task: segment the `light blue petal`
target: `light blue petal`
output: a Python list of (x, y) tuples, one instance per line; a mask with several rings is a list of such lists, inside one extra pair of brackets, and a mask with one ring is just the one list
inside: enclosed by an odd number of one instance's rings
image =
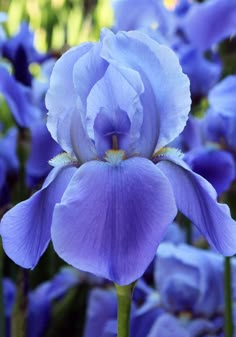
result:
[(191, 337), (189, 333), (181, 324), (181, 320), (179, 320), (175, 317), (167, 313), (165, 313), (159, 317), (153, 325), (150, 331), (147, 336), (148, 337), (154, 337), (158, 336), (165, 337), (174, 337), (172, 336), (179, 337)]
[(235, 161), (233, 157), (229, 152), (213, 148), (201, 147), (189, 151), (185, 155), (184, 160), (190, 165), (192, 170), (200, 175), (210, 182), (216, 190), (218, 195), (220, 195), (228, 189), (235, 178)]
[(46, 180), (41, 190), (37, 192), (30, 198), (18, 204), (5, 214), (0, 225), (0, 232), (2, 237), (3, 247), (6, 254), (16, 263), (26, 268), (33, 268), (37, 263), (39, 259), (47, 247), (51, 237), (50, 232), (53, 212), (55, 203), (60, 201), (63, 193), (76, 168), (72, 167), (66, 167), (62, 168), (56, 168), (51, 171)]
[(220, 82), (218, 84), (214, 86), (209, 93), (208, 98), (211, 108), (216, 111), (226, 116), (235, 116), (236, 97), (235, 93), (236, 89), (236, 75), (231, 75), (226, 77)]
[(170, 157), (166, 158), (162, 157), (163, 161), (159, 162), (157, 165), (168, 178), (172, 186), (178, 209), (184, 214), (193, 222), (210, 243), (214, 247), (221, 253), (225, 255), (232, 255), (236, 253), (236, 222), (231, 218), (229, 207), (225, 204), (217, 203), (216, 198), (217, 197), (216, 192), (210, 183), (202, 177), (191, 170), (180, 158)]
[(158, 168), (149, 160), (137, 157), (122, 161), (118, 164), (113, 164), (97, 161), (93, 161), (83, 164), (78, 170), (72, 179), (62, 199), (61, 203), (57, 204), (54, 212), (52, 228), (52, 240), (56, 251), (62, 259), (79, 269), (107, 278), (119, 284), (128, 284), (137, 279), (142, 275), (155, 255), (156, 250), (166, 231), (167, 225), (171, 223), (176, 214), (176, 208), (168, 181)]
[[(114, 10), (115, 23), (115, 27), (114, 27), (116, 31), (121, 30), (129, 31), (132, 30), (138, 30), (146, 28), (150, 28), (155, 25), (157, 28), (156, 30), (160, 31), (162, 34), (167, 35), (171, 33), (173, 29), (173, 17), (171, 12), (167, 10), (164, 5), (162, 0), (148, 0), (150, 1), (142, 0), (113, 0), (112, 2)], [(129, 15), (124, 15), (124, 13), (129, 13)]]
[(141, 103), (144, 109), (143, 114), (144, 117), (139, 141), (136, 145), (136, 152), (145, 157), (150, 157), (153, 153), (156, 147), (159, 149), (174, 139), (184, 129), (190, 108), (190, 99), (189, 80), (182, 72), (178, 59), (171, 49), (158, 43), (141, 32), (120, 32), (115, 35), (107, 30), (104, 34), (101, 56), (120, 71), (124, 76), (125, 70), (122, 71), (122, 66), (138, 72), (144, 85), (144, 92), (141, 96)]
[(134, 145), (132, 144), (138, 141), (140, 134), (140, 129), (143, 119), (143, 110), (139, 96), (144, 90), (142, 82), (138, 74), (130, 69), (126, 69), (126, 76), (124, 77), (118, 69), (110, 65), (101, 80), (100, 80), (94, 85), (89, 94), (87, 100), (87, 113), (86, 117), (87, 121), (87, 126), (90, 137), (94, 139), (94, 122), (98, 113), (102, 109), (104, 114), (106, 114), (107, 118), (113, 126), (114, 130), (117, 130), (117, 134), (122, 131), (118, 129), (122, 128), (121, 121), (117, 112), (122, 111), (126, 113), (131, 125), (127, 131), (126, 147), (125, 149), (119, 146), (120, 149), (126, 150), (128, 154), (132, 153)]
[(85, 43), (77, 47), (75, 47), (66, 52), (56, 63), (52, 72), (49, 89), (46, 95), (46, 106), (48, 110), (48, 115), (47, 126), (52, 136), (61, 146), (65, 151), (75, 156), (82, 162), (96, 157), (94, 145), (88, 136), (85, 128), (83, 110), (75, 89), (73, 79), (73, 70), (77, 60), (89, 51), (93, 47), (93, 43)]
[(73, 80), (75, 89), (78, 96), (79, 96), (83, 113), (86, 114), (87, 106), (87, 98), (91, 90), (95, 83), (101, 79), (104, 75), (108, 66), (108, 64), (105, 60), (100, 57), (101, 47), (101, 42), (93, 43), (93, 47), (89, 49), (88, 52), (83, 55), (81, 55), (75, 63), (73, 70)]

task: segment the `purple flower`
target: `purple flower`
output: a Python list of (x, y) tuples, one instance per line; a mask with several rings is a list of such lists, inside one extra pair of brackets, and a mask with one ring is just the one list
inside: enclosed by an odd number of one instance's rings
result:
[(225, 78), (219, 83), (212, 88), (208, 96), (210, 108), (207, 112), (206, 117), (206, 128), (208, 132), (208, 136), (213, 140), (219, 141), (223, 138), (225, 143), (228, 148), (235, 148), (236, 122), (236, 114), (235, 110), (236, 100), (235, 94), (236, 86), (236, 75), (230, 75)]
[(168, 243), (162, 243), (157, 252), (155, 275), (155, 279), (157, 287), (160, 293), (161, 301), (164, 307), (168, 310), (174, 312), (185, 312), (189, 311), (193, 314), (204, 315), (209, 317), (222, 311), (224, 304), (223, 271), (223, 257), (212, 252), (201, 250), (194, 247), (182, 244), (178, 246)]
[(205, 147), (202, 146), (197, 148), (190, 151), (184, 156), (184, 160), (189, 164), (192, 170), (202, 176), (206, 179), (213, 185), (216, 190), (218, 195), (220, 195), (228, 189), (235, 178), (235, 164), (234, 160), (232, 156), (229, 152), (221, 150), (217, 148)]
[(177, 212), (177, 207), (192, 220), (213, 246), (222, 253), (230, 255), (236, 252), (236, 223), (231, 219), (228, 207), (217, 203), (215, 191), (207, 181), (195, 173), (172, 151), (161, 149), (179, 135), (185, 126), (190, 106), (189, 80), (182, 72), (176, 56), (168, 47), (159, 44), (141, 32), (120, 32), (116, 34), (104, 29), (100, 41), (96, 43), (85, 43), (66, 52), (57, 62), (53, 70), (46, 100), (48, 111), (48, 127), (53, 137), (61, 146), (65, 153), (54, 158), (50, 163), (55, 167), (49, 174), (41, 190), (37, 192), (29, 199), (17, 205), (4, 216), (1, 223), (1, 233), (5, 252), (17, 263), (28, 268), (33, 268), (45, 250), (51, 238), (56, 251), (63, 259), (77, 268), (106, 278), (121, 284), (127, 284), (139, 278), (153, 259), (157, 248)]
[(3, 96), (8, 105), (11, 112), (17, 124), (21, 127), (29, 127), (34, 121), (39, 119), (42, 114), (37, 107), (33, 106), (32, 102), (30, 100), (29, 93), (26, 87), (17, 82), (8, 71), (4, 66), (0, 66), (0, 75), (1, 79), (0, 84), (0, 92)]
[(35, 49), (34, 44), (34, 36), (33, 32), (31, 32), (27, 23), (23, 22), (20, 27), (19, 32), (14, 36), (4, 41), (2, 47), (2, 52), (3, 56), (11, 61), (14, 69), (14, 75), (17, 81), (21, 82), (23, 85), (30, 86), (32, 81), (32, 76), (29, 71), (29, 67), (30, 63), (35, 62), (41, 62), (48, 58), (48, 55), (41, 54)]
[[(148, 31), (157, 30), (162, 34), (166, 36), (170, 34), (173, 29), (173, 20), (172, 13), (167, 10), (164, 5), (162, 0), (113, 0), (112, 2), (114, 10), (115, 24), (114, 28), (116, 31), (121, 30), (126, 30), (126, 31), (138, 29), (144, 29)], [(124, 15), (124, 13), (129, 13), (129, 15)]]
[(52, 308), (53, 300), (62, 298), (66, 294), (69, 289), (76, 286), (79, 282), (79, 277), (75, 270), (71, 268), (62, 268), (52, 279), (39, 285), (37, 288), (30, 292), (28, 302), (29, 300), (27, 323), (27, 337), (40, 337), (45, 335), (45, 331), (49, 324), (51, 318), (52, 312)]
[[(104, 330), (106, 325), (111, 321), (116, 321), (117, 313), (117, 302), (115, 290), (111, 289), (103, 290), (98, 288), (94, 288), (90, 293), (88, 302), (85, 327), (83, 337), (88, 337), (92, 336), (97, 337), (103, 336)], [(115, 329), (117, 329), (117, 324), (115, 324)]]
[(26, 172), (27, 176), (26, 178), (28, 186), (32, 187), (36, 185), (45, 178), (51, 169), (51, 167), (48, 163), (49, 159), (58, 154), (61, 150), (59, 146), (52, 138), (48, 130), (44, 121), (40, 119), (38, 122), (33, 124), (30, 129), (31, 131), (31, 148), (29, 157), (26, 164)]
[(19, 164), (17, 156), (17, 139), (18, 135), (17, 133), (17, 129), (13, 127), (13, 128), (9, 129), (4, 136), (0, 138), (0, 206), (6, 206), (10, 201), (10, 193), (8, 183), (8, 178), (12, 178), (17, 176), (18, 171), (19, 167)]
[[(70, 268), (62, 268), (52, 279), (39, 285), (38, 287), (29, 293), (28, 301), (27, 320), (27, 337), (38, 337), (43, 336), (51, 318), (53, 300), (62, 298), (69, 289), (76, 286), (79, 282), (79, 276), (77, 270)], [(10, 279), (6, 278), (3, 280), (4, 302), (7, 336), (11, 336), (11, 320), (16, 297), (16, 288), (14, 283)]]
[(171, 336), (180, 337), (190, 337), (190, 335), (186, 328), (182, 325), (180, 320), (179, 320), (175, 317), (167, 313), (162, 315), (156, 320), (156, 321), (152, 327), (148, 335), (148, 337), (154, 337), (158, 336), (165, 337), (173, 337)]
[(191, 85), (190, 85), (192, 96), (201, 96), (206, 95), (213, 86), (219, 79), (221, 74), (222, 66), (219, 60), (210, 60), (206, 59), (202, 53), (192, 47), (188, 46), (182, 46), (178, 52), (179, 58), (180, 58), (180, 62), (184, 72), (188, 75)]
[(187, 36), (192, 44), (198, 49), (203, 51), (210, 48), (224, 39), (236, 33), (236, 8), (234, 0), (208, 0), (203, 3), (195, 3), (191, 6), (186, 15), (182, 26)]
[(0, 56), (2, 53), (2, 45), (6, 38), (6, 34), (5, 31), (2, 26), (2, 23), (6, 21), (7, 17), (6, 13), (2, 12), (0, 12)]

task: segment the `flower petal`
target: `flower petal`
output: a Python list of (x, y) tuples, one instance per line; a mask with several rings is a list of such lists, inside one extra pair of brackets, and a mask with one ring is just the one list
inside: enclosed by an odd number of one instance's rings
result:
[(27, 97), (27, 95), (23, 88), (10, 74), (2, 65), (0, 68), (0, 79), (1, 77), (0, 86), (0, 93), (3, 94), (4, 98), (6, 101), (14, 118), (19, 126), (24, 127), (29, 127), (33, 121), (36, 117), (36, 110), (32, 105)]
[(210, 183), (207, 182), (204, 178), (190, 170), (190, 168), (179, 158), (170, 157), (166, 158), (163, 155), (162, 159), (166, 159), (158, 163), (158, 166), (168, 178), (172, 185), (176, 200), (177, 206), (181, 212), (187, 216), (198, 228), (200, 231), (213, 246), (221, 253), (225, 255), (233, 255), (236, 251), (236, 223), (230, 216), (230, 212), (227, 205), (217, 203), (216, 198), (216, 192)]
[[(158, 29), (162, 35), (169, 35), (173, 28), (173, 19), (172, 14), (164, 5), (163, 1), (158, 1), (132, 0), (127, 1), (125, 0), (113, 0), (112, 3), (114, 10), (115, 27), (114, 28), (116, 31), (121, 30), (127, 31), (134, 30), (139, 30), (142, 28), (150, 28), (155, 25)], [(124, 13), (129, 13), (129, 15), (124, 15)]]
[(197, 173), (203, 177), (211, 183), (216, 190), (218, 195), (220, 195), (229, 188), (231, 184), (235, 177), (235, 162), (233, 156), (229, 152), (213, 148), (201, 147), (200, 148), (194, 149), (186, 153), (184, 159), (189, 165), (193, 171)]
[(172, 221), (176, 213), (176, 207), (169, 184), (158, 168), (149, 160), (142, 158), (132, 158), (116, 164), (92, 161), (82, 165), (72, 179), (62, 199), (61, 203), (56, 205), (53, 218), (52, 231), (52, 239), (56, 252), (67, 262), (80, 269), (109, 279), (119, 284), (128, 284), (137, 279), (142, 275), (154, 256), (158, 245), (165, 233), (167, 225)]
[[(102, 108), (103, 113), (113, 126), (113, 130), (118, 134), (122, 134), (123, 138), (126, 138), (126, 148), (120, 147), (121, 143), (119, 146), (120, 149), (132, 151), (133, 143), (138, 141), (143, 118), (143, 109), (141, 105), (139, 96), (144, 90), (142, 82), (138, 74), (130, 69), (126, 69), (126, 77), (123, 76), (120, 71), (111, 65), (110, 65), (101, 80), (97, 81), (89, 93), (87, 101), (87, 125), (90, 136), (94, 139), (95, 127), (94, 123), (99, 112)], [(130, 120), (131, 124), (128, 128), (125, 124), (126, 132), (122, 132), (122, 127), (124, 127), (124, 118), (121, 118), (120, 113), (122, 110), (127, 116), (126, 120)], [(98, 153), (101, 152), (98, 148), (96, 143)]]
[[(115, 35), (108, 31), (104, 36), (101, 56), (114, 66), (118, 68), (121, 73), (121, 66), (131, 69), (138, 72), (144, 85), (145, 91), (140, 97), (141, 103), (144, 109), (143, 115), (144, 117), (139, 141), (137, 144), (136, 152), (145, 157), (150, 157), (154, 151), (156, 147), (160, 148), (172, 141), (183, 129), (185, 125), (190, 107), (190, 98), (189, 81), (187, 77), (183, 74), (177, 58), (171, 49), (158, 43), (143, 33), (134, 31), (128, 32), (120, 32)], [(124, 76), (125, 70), (122, 73)]]
[(181, 325), (181, 321), (179, 320), (174, 316), (168, 313), (165, 313), (159, 317), (153, 325), (147, 337), (157, 337), (155, 336), (170, 337), (174, 336), (177, 337), (190, 337), (190, 335), (186, 329)]
[(33, 268), (37, 263), (40, 257), (46, 249), (50, 239), (50, 230), (53, 210), (56, 202), (60, 201), (62, 195), (68, 183), (76, 169), (73, 167), (65, 167), (63, 168), (53, 169), (48, 176), (41, 190), (37, 192), (30, 198), (18, 204), (8, 212), (6, 213), (1, 222), (0, 231), (2, 237), (3, 247), (7, 255), (16, 263), (26, 268)]
[(223, 287), (223, 257), (211, 251), (201, 249), (185, 244), (181, 244), (177, 246), (170, 243), (162, 243), (158, 248), (154, 273), (155, 283), (163, 303), (166, 309), (173, 312), (188, 311), (198, 315), (204, 315), (204, 317), (210, 317), (221, 310), (224, 302)]
[(219, 79), (221, 74), (222, 69), (222, 65), (218, 59), (214, 60), (210, 60), (206, 59), (202, 53), (192, 47), (185, 46), (180, 49), (179, 53), (180, 63), (185, 74), (189, 77), (190, 81), (190, 86), (192, 95), (196, 96), (200, 95), (205, 96), (213, 86)]
[(83, 113), (86, 113), (87, 107), (87, 98), (92, 88), (96, 82), (102, 78), (106, 71), (108, 64), (104, 59), (100, 57), (101, 48), (101, 44), (99, 41), (98, 43), (94, 43), (92, 48), (86, 53), (80, 57), (79, 57), (74, 66), (73, 71), (73, 80), (75, 89), (77, 94), (80, 98)]
[(117, 317), (117, 302), (115, 290), (111, 289), (112, 290), (95, 288), (91, 290), (89, 296), (86, 316), (86, 320), (84, 332), (84, 337), (99, 337), (103, 336), (104, 329), (107, 322)]
[(235, 115), (235, 111), (236, 99), (235, 95), (236, 87), (236, 75), (232, 75), (226, 77), (216, 85), (210, 90), (208, 98), (209, 102), (212, 109), (221, 113), (226, 116), (230, 116), (234, 117)]
[(61, 146), (64, 150), (72, 155), (75, 155), (79, 160), (84, 161), (89, 160), (96, 157), (96, 154), (94, 145), (88, 136), (84, 126), (81, 103), (78, 99), (74, 85), (73, 78), (73, 70), (77, 60), (91, 49), (93, 45), (92, 43), (85, 43), (66, 52), (55, 64), (51, 77), (49, 89), (46, 95), (46, 104), (48, 111), (48, 115), (47, 126), (52, 136)]
[(31, 126), (31, 149), (29, 157), (26, 164), (27, 182), (29, 186), (34, 186), (35, 182), (37, 184), (39, 180), (46, 177), (49, 172), (51, 168), (48, 161), (59, 153), (61, 149), (57, 143), (53, 140), (46, 126), (44, 121), (39, 121)]

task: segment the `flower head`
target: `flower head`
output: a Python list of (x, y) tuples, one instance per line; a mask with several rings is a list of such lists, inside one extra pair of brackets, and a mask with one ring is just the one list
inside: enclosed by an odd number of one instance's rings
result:
[(185, 126), (190, 106), (189, 80), (182, 72), (176, 55), (167, 47), (159, 44), (141, 32), (120, 32), (115, 35), (108, 30), (103, 30), (100, 41), (96, 43), (85, 43), (66, 52), (56, 63), (52, 73), (49, 89), (46, 98), (46, 105), (48, 109), (48, 128), (54, 138), (66, 153), (51, 161), (54, 168), (49, 174), (42, 188), (29, 199), (19, 204), (4, 216), (1, 226), (1, 233), (5, 251), (14, 261), (25, 267), (34, 267), (52, 238), (55, 250), (65, 261), (80, 269), (105, 277), (119, 284), (128, 284), (140, 277), (154, 257), (158, 245), (166, 233), (167, 227), (173, 220), (177, 212), (176, 206), (194, 222), (212, 244), (222, 253), (233, 254), (236, 250), (236, 225), (230, 217), (228, 207), (217, 204), (215, 192), (211, 185), (201, 177), (191, 171), (175, 151), (160, 150), (177, 136)]

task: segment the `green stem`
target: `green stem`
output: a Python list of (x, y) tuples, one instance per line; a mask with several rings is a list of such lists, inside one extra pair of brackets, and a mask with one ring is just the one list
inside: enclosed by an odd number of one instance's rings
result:
[(231, 267), (231, 262), (230, 257), (225, 257), (224, 270), (224, 279), (225, 299), (225, 337), (233, 337), (234, 330), (233, 325), (233, 313), (232, 294), (232, 286)]
[(115, 285), (117, 294), (118, 304), (118, 337), (129, 337), (130, 335), (130, 315), (132, 299), (133, 290), (136, 282), (135, 282), (125, 286), (120, 286), (116, 284)]
[(27, 306), (28, 278), (28, 271), (21, 268), (19, 270), (19, 278), (17, 290), (17, 294), (15, 306), (12, 317), (12, 337), (26, 337), (26, 328), (27, 310)]
[(1, 243), (0, 245), (0, 336), (5, 336), (5, 318), (4, 301), (3, 283), (3, 266), (4, 254), (3, 249)]

